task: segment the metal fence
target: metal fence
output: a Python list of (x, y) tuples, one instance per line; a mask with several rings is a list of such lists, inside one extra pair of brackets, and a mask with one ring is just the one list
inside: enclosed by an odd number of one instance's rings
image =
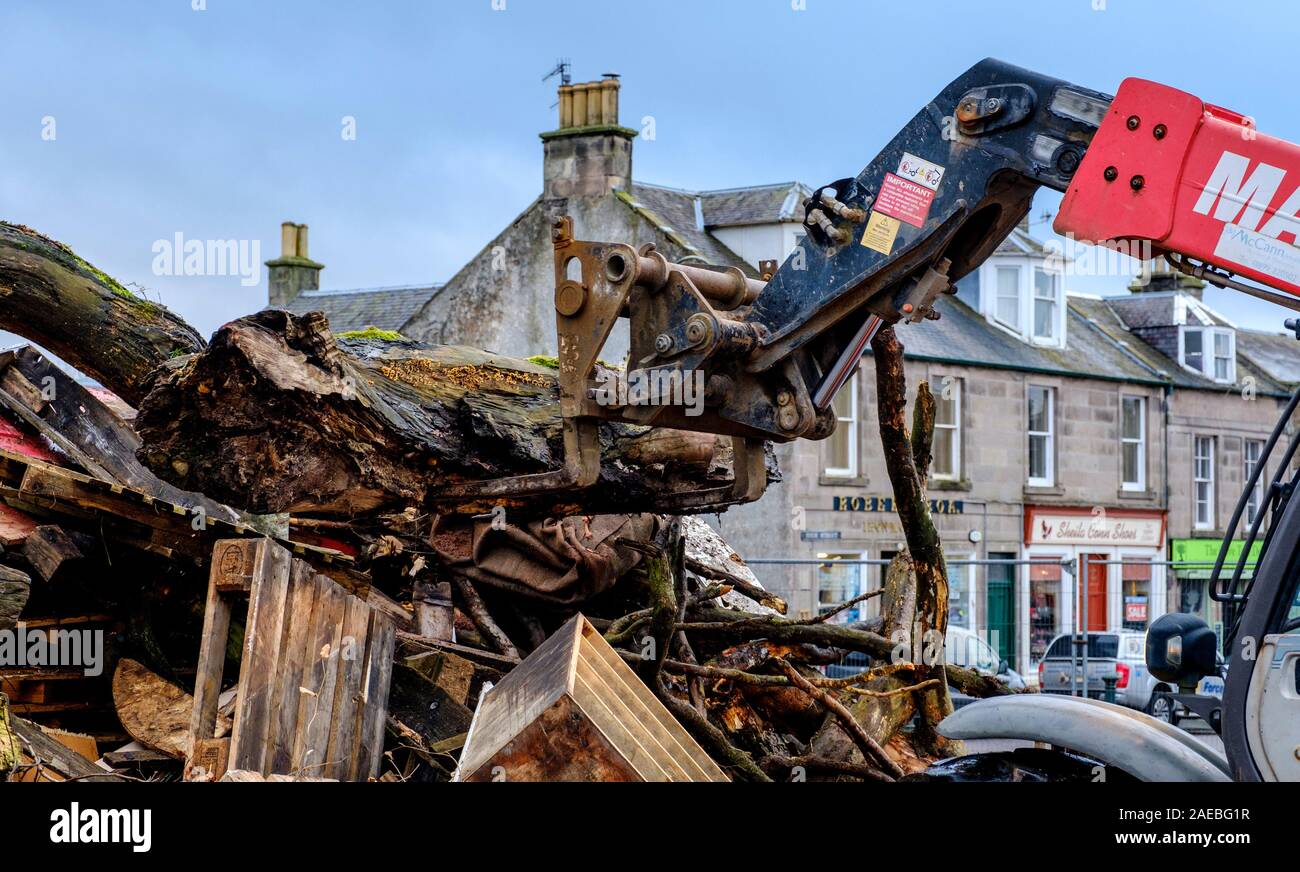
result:
[[(1224, 621), (1221, 608), (1208, 594), (1213, 563), (1128, 557), (1113, 559), (1083, 553), (1071, 558), (957, 559), (946, 561), (950, 582), (949, 627), (965, 629), (979, 641), (971, 643), (967, 634), (958, 634), (967, 645), (976, 645), (984, 663), (992, 656), (1022, 673), (1029, 684), (1038, 682), (1039, 665), (1054, 646), (1050, 660), (1057, 661), (1061, 647), (1069, 647), (1070, 694), (1101, 695), (1096, 685), (1083, 681), (1097, 645), (1096, 634), (1144, 633), (1151, 621), (1170, 611), (1195, 612), (1217, 630), (1222, 646)], [(796, 614), (826, 613), (847, 600), (882, 586), (890, 560), (836, 556), (832, 558), (759, 558), (746, 561), (773, 592), (787, 598)], [(834, 616), (832, 620), (846, 622), (868, 619), (879, 612), (878, 597)], [(948, 660), (976, 666), (970, 653), (949, 652)], [(791, 581), (805, 569), (801, 583)], [(1094, 635), (1090, 646), (1086, 633)]]

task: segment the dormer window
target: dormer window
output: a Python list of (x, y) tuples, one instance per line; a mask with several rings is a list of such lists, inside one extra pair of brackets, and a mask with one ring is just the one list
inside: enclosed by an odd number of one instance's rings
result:
[(978, 272), (980, 291), (978, 307), (990, 321), (1024, 341), (1063, 348), (1065, 328), (1061, 272), (1045, 267), (1043, 258), (1026, 257), (999, 257), (997, 264), (983, 266)]
[(1219, 383), (1235, 383), (1235, 334), (1231, 329), (1194, 326), (1181, 326), (1180, 331), (1180, 364), (1186, 368)]

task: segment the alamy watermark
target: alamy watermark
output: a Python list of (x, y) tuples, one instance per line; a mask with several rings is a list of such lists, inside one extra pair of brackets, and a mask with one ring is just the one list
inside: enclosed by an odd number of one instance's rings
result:
[(252, 287), (260, 282), (261, 244), (258, 239), (246, 240), (186, 239), (180, 231), (171, 239), (158, 239), (150, 247), (155, 256), (151, 266), (154, 276), (241, 276), (241, 286)]
[(692, 417), (700, 415), (704, 410), (705, 379), (703, 370), (683, 370), (675, 368), (634, 369), (631, 373), (609, 372), (602, 375), (593, 396), (598, 405), (619, 407), (628, 406), (680, 406), (685, 408), (685, 415)]
[(102, 674), (104, 663), (104, 631), (84, 629), (80, 630), (55, 628), (41, 629), (30, 629), (22, 622), (13, 628), (0, 631), (0, 667), (34, 667), (81, 668), (86, 677), (95, 677)]

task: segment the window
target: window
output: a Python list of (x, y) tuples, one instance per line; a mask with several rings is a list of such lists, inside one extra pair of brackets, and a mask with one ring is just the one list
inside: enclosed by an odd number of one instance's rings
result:
[(942, 389), (935, 398), (935, 415), (933, 439), (933, 453), (931, 472), (934, 479), (955, 480), (960, 478), (961, 426), (961, 405), (962, 379), (946, 376), (942, 381)]
[(1143, 397), (1121, 396), (1121, 448), (1122, 488), (1127, 491), (1143, 491), (1145, 486), (1145, 402)]
[(1215, 441), (1214, 437), (1196, 436), (1194, 440), (1194, 528), (1199, 529), (1213, 529), (1215, 525), (1214, 464), (1214, 449)]
[(1054, 388), (1030, 385), (1028, 389), (1028, 483), (1032, 486), (1050, 486), (1054, 484), (1054, 431), (1053, 422)]
[(969, 556), (954, 555), (945, 557), (945, 566), (949, 585), (948, 616), (948, 626), (972, 629), (972, 603), (971, 566), (967, 563), (958, 562), (955, 566), (954, 561), (968, 560)]
[[(856, 553), (820, 553), (816, 556), (824, 562), (817, 564), (817, 577), (818, 615), (824, 614), (863, 593), (863, 565), (855, 562), (844, 562), (861, 560), (863, 555)], [(829, 618), (831, 623), (852, 623), (861, 619), (859, 613), (865, 604), (858, 604)]]
[[(1262, 455), (1263, 441), (1246, 439), (1243, 444), (1243, 482), (1248, 483), (1252, 474)], [(1246, 524), (1254, 524), (1263, 502), (1263, 471), (1260, 478), (1250, 490), (1246, 506)]]
[(1034, 555), (1035, 562), (1029, 565), (1030, 587), (1030, 654), (1032, 659), (1040, 659), (1046, 656), (1056, 656), (1057, 647), (1064, 645), (1063, 656), (1069, 653), (1069, 637), (1063, 637), (1052, 644), (1052, 653), (1046, 654), (1048, 644), (1058, 631), (1058, 603), (1062, 590), (1062, 567), (1059, 562), (1047, 563), (1046, 560), (1060, 561), (1058, 556), (1049, 557)]
[(996, 270), (995, 319), (1006, 326), (1018, 331), (1020, 330), (1020, 268), (999, 266)]
[(1234, 361), (1232, 351), (1233, 335), (1225, 332), (1215, 332), (1213, 336), (1214, 346), (1214, 378), (1218, 381), (1231, 381)]
[(1035, 268), (1034, 273), (1033, 306), (1033, 335), (1035, 339), (1052, 340), (1056, 338), (1057, 315), (1059, 295), (1059, 277), (1041, 268)]
[(827, 458), (824, 472), (828, 476), (851, 478), (857, 476), (857, 424), (858, 414), (857, 385), (858, 377), (856, 372), (838, 392), (832, 404), (837, 421), (835, 430), (827, 440)]
[(1235, 333), (1229, 329), (1188, 326), (1181, 328), (1180, 363), (1185, 367), (1217, 382), (1230, 383), (1235, 382)]
[(1123, 597), (1123, 620), (1122, 624), (1125, 629), (1144, 631), (1150, 618), (1150, 601), (1152, 574), (1152, 566), (1149, 558), (1130, 556), (1122, 558), (1124, 562), (1121, 567), (1121, 582)]

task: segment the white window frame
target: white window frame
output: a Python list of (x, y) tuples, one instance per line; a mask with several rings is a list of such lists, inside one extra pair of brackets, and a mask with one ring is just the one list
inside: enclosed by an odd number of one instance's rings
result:
[[(1146, 490), (1146, 443), (1147, 433), (1146, 410), (1146, 397), (1121, 394), (1121, 402), (1119, 428), (1121, 448), (1120, 457), (1121, 487), (1125, 491), (1140, 492)], [(1136, 401), (1138, 405), (1138, 417), (1139, 431), (1137, 437), (1126, 437), (1124, 433), (1124, 404), (1129, 401)], [(1124, 481), (1124, 462), (1123, 447), (1134, 443), (1137, 447), (1137, 479), (1133, 481)]]
[[(1178, 346), (1178, 362), (1187, 370), (1198, 373), (1211, 380), (1221, 384), (1232, 384), (1236, 382), (1236, 372), (1235, 331), (1225, 328), (1182, 325), (1179, 327)], [(1185, 356), (1186, 336), (1189, 332), (1201, 334), (1202, 348), (1200, 369), (1188, 363)], [(1227, 360), (1227, 378), (1216, 378), (1216, 362), (1221, 359)], [(1227, 356), (1219, 355), (1217, 351), (1219, 339), (1225, 337), (1228, 343)]]
[[(836, 417), (836, 429), (847, 426), (848, 458), (848, 466), (843, 468), (831, 466), (828, 457), (823, 466), (823, 473), (826, 477), (854, 479), (858, 474), (858, 422), (859, 418), (858, 379), (859, 373), (855, 372), (840, 390), (850, 391), (850, 405), (851, 413), (849, 418)], [(826, 440), (826, 444), (829, 450), (830, 440)]]
[[(1264, 440), (1243, 439), (1243, 486), (1248, 482), (1252, 473), (1254, 466), (1259, 463), (1263, 455)], [(1264, 475), (1261, 473), (1260, 477), (1252, 488), (1246, 504), (1246, 512), (1245, 519), (1247, 524), (1253, 524), (1263, 506)], [(1252, 445), (1255, 449), (1254, 458), (1250, 457)]]
[[(1029, 384), (1026, 391), (1025, 419), (1028, 439), (1026, 443), (1026, 469), (1028, 485), (1034, 487), (1052, 487), (1055, 483), (1054, 452), (1055, 423), (1054, 418), (1056, 389), (1052, 386)], [(1035, 390), (1044, 390), (1047, 396), (1046, 411), (1047, 431), (1029, 431), (1029, 393)], [(1030, 446), (1034, 437), (1045, 438), (1045, 476), (1034, 477), (1029, 467), (1031, 454)]]
[(941, 481), (960, 481), (962, 474), (961, 462), (962, 416), (962, 405), (963, 379), (955, 376), (941, 378), (942, 390), (936, 403), (943, 400), (943, 393), (951, 385), (953, 412), (953, 424), (940, 424), (936, 413), (934, 429), (952, 430), (950, 465), (951, 473), (939, 473), (934, 470), (933, 459), (931, 463), (931, 478)]
[[(1215, 530), (1217, 512), (1215, 502), (1215, 473), (1216, 437), (1193, 435), (1193, 513), (1193, 528), (1199, 530)], [(1200, 468), (1202, 461), (1206, 461), (1206, 473), (1202, 476)], [(1202, 500), (1202, 485), (1205, 490), (1205, 498)], [(1201, 453), (1204, 445), (1208, 454)], [(1205, 510), (1205, 517), (1202, 516), (1202, 506)]]
[[(1034, 341), (1052, 344), (1058, 343), (1059, 317), (1061, 302), (1061, 289), (1062, 283), (1060, 273), (1047, 269), (1041, 265), (1035, 265), (1030, 272), (1029, 331)], [(1052, 308), (1050, 334), (1037, 334), (1037, 308), (1040, 302), (1050, 301)], [(1051, 297), (1045, 297), (1038, 293), (1037, 279), (1039, 273), (1051, 280)]]
[[(1019, 335), (1023, 335), (1024, 308), (1023, 303), (1023, 282), (1024, 268), (1017, 264), (995, 264), (993, 268), (993, 288), (991, 312), (994, 322)], [(1002, 286), (1002, 277), (1004, 273), (1015, 274), (1015, 302), (1016, 322), (1011, 323), (1001, 318), (1001, 304), (1005, 297)]]

